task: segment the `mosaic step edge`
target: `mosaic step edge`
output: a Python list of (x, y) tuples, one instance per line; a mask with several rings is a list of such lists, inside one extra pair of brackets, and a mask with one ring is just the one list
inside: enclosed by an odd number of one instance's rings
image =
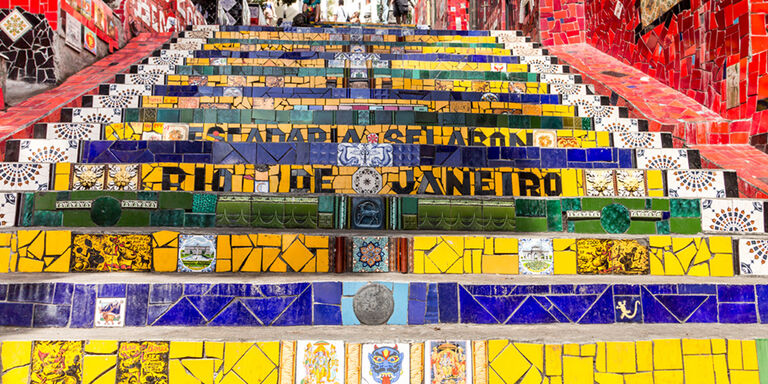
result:
[(768, 373), (766, 365), (766, 340), (712, 339), (673, 339), (627, 342), (600, 342), (588, 344), (544, 344), (515, 342), (510, 340), (434, 340), (419, 342), (346, 343), (332, 340), (239, 342), (191, 341), (126, 341), (104, 340), (66, 341), (55, 340), (7, 341), (0, 344), (0, 362), (5, 369), (0, 379), (9, 384), (59, 382), (93, 384), (128, 384), (151, 378), (157, 383), (203, 383), (293, 384), (324, 382), (336, 384), (433, 384), (442, 380), (466, 384), (557, 383), (573, 384), (586, 383), (685, 383), (708, 384), (722, 383), (761, 384)]

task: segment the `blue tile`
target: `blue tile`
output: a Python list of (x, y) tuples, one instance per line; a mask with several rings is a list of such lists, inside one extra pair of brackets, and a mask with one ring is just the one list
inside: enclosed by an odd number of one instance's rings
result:
[[(187, 298), (182, 298), (181, 300), (172, 306), (156, 320), (151, 324), (154, 326), (197, 326), (205, 324), (206, 321)], [(173, 284), (176, 285), (182, 286), (179, 284)]]
[(394, 300), (394, 309), (392, 314), (386, 324), (395, 325), (403, 325), (407, 324), (408, 310), (408, 283), (394, 283), (391, 288)]
[(8, 284), (7, 301), (12, 302), (24, 302), (47, 303), (52, 303), (55, 292), (55, 284), (51, 283), (25, 283), (21, 284)]
[(541, 150), (541, 168), (567, 168), (567, 157), (565, 149), (550, 148), (546, 148)]
[(265, 325), (269, 325), (273, 323), (275, 319), (283, 313), (297, 298), (293, 296), (289, 297), (251, 298), (240, 299), (253, 314)]
[(605, 162), (612, 161), (613, 159), (612, 152), (610, 148), (586, 148), (587, 154), (587, 161), (592, 162), (598, 161)]
[(439, 323), (439, 307), (438, 288), (436, 283), (430, 283), (428, 287), (427, 299), (425, 317), (425, 323), (430, 324)]
[(674, 284), (648, 284), (643, 286), (652, 294), (678, 294), (678, 289), (677, 291), (678, 286)]
[(88, 328), (93, 327), (97, 286), (93, 284), (76, 284), (73, 293), (73, 300), (71, 322), (71, 327), (79, 327)]
[(415, 300), (411, 299), (408, 303), (408, 324), (413, 325), (421, 325), (425, 324), (426, 305), (426, 301)]
[(37, 328), (44, 327), (66, 327), (69, 322), (71, 305), (43, 305), (39, 304), (35, 305), (33, 323), (33, 327)]
[(409, 299), (422, 301), (426, 301), (427, 295), (427, 287), (428, 287), (427, 283), (414, 282), (409, 284)]
[(459, 287), (459, 296), (460, 318), (460, 323), (479, 324), (495, 324), (500, 322), (495, 318), (476, 301), (463, 287)]
[(728, 302), (755, 302), (755, 290), (754, 285), (721, 285), (716, 286), (718, 291), (717, 295), (719, 303)]
[(757, 313), (755, 304), (751, 303), (721, 303), (718, 307), (720, 323), (725, 323), (748, 324), (757, 323)]
[(208, 324), (211, 326), (258, 326), (262, 325), (258, 320), (246, 307), (240, 300), (233, 301)]
[(680, 321), (683, 322), (710, 296), (698, 295), (656, 295), (655, 298), (659, 302), (672, 314)]
[(206, 320), (210, 321), (226, 306), (234, 299), (232, 297), (222, 296), (199, 296), (195, 295), (193, 296), (187, 296), (186, 299), (204, 316)]
[[(6, 300), (7, 295), (8, 285), (6, 284), (0, 284), (0, 301), (2, 301)], [(60, 284), (64, 284), (66, 283), (62, 283)]]
[(654, 297), (649, 291), (647, 287), (643, 287), (642, 292), (643, 322), (648, 323), (679, 323), (679, 320), (674, 316), (658, 301)]
[(456, 323), (458, 320), (458, 300), (457, 283), (438, 283), (439, 313), (439, 323)]
[(768, 323), (768, 285), (759, 284), (755, 286), (756, 291), (757, 295), (757, 304), (761, 321), (763, 323)]
[(98, 291), (98, 297), (103, 298), (126, 298), (126, 284), (100, 284)]
[[(34, 306), (33, 304), (9, 303), (0, 303), (0, 325), (3, 326), (31, 327), (32, 325)], [(91, 318), (93, 318), (92, 314)]]
[(611, 289), (606, 289), (604, 293), (599, 297), (585, 315), (580, 319), (579, 323), (584, 324), (607, 324), (614, 323), (615, 321), (614, 301), (612, 291)]
[(341, 305), (342, 283), (340, 282), (320, 282), (318, 283), (313, 283), (314, 302), (317, 303)]
[(558, 322), (556, 318), (540, 305), (537, 300), (532, 297), (527, 297), (527, 299), (523, 302), (505, 324), (531, 324), (554, 323)]
[(147, 323), (147, 317), (148, 315), (147, 308), (149, 296), (149, 284), (128, 284), (127, 287), (125, 326), (145, 326)]
[(342, 325), (341, 311), (341, 307), (338, 305), (314, 304), (314, 325)]
[(695, 311), (686, 321), (688, 323), (718, 323), (718, 313), (717, 304), (715, 296), (709, 296)]
[(578, 322), (582, 317), (598, 299), (598, 295), (552, 295), (546, 297), (550, 302), (572, 322)]
[[(71, 283), (56, 283), (53, 301), (54, 304), (71, 304), (74, 285)], [(3, 293), (0, 297), (4, 296)]]
[(640, 285), (618, 284), (614, 284), (613, 287), (613, 291), (614, 295), (640, 295)]
[(183, 284), (152, 284), (150, 290), (149, 303), (172, 303), (176, 301), (182, 295), (183, 291)]
[[(511, 293), (518, 294), (546, 294), (550, 293), (549, 289), (549, 285), (516, 285)], [(505, 286), (496, 286), (496, 288), (502, 288)], [(504, 294), (503, 292), (498, 294)]]
[(307, 289), (299, 295), (296, 299), (275, 321), (273, 325), (277, 326), (288, 325), (311, 325), (312, 319), (312, 293), (310, 289)]
[(600, 294), (602, 293), (611, 286), (607, 284), (581, 284), (575, 286), (574, 293), (577, 294)]
[[(527, 296), (474, 296), (475, 301), (500, 323), (504, 323), (520, 305), (525, 300)], [(464, 311), (463, 306), (461, 311)]]
[[(283, 296), (295, 296), (300, 294), (306, 290), (310, 287), (310, 283), (306, 283), (302, 282), (302, 283), (271, 284), (267, 285), (263, 285), (259, 286), (259, 290), (264, 294), (262, 295), (268, 297)], [(255, 296), (253, 295), (247, 295), (250, 296)]]
[(206, 293), (210, 288), (211, 284), (189, 283), (184, 285), (184, 295), (201, 295)]
[(571, 294), (575, 293), (574, 289), (574, 285), (568, 284), (561, 284), (559, 285), (551, 285), (550, 288), (552, 294)]
[(678, 294), (700, 294), (713, 295), (717, 293), (717, 286), (713, 284), (678, 284)]

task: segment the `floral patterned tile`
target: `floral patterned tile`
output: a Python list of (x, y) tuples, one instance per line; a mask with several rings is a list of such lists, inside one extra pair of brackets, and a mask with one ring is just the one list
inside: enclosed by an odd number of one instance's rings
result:
[(122, 122), (122, 109), (118, 108), (73, 108), (72, 113), (72, 122), (79, 123), (94, 123), (105, 124), (118, 123)]
[(78, 150), (79, 148), (78, 141), (72, 140), (29, 139), (19, 140), (18, 158), (14, 161), (22, 162), (43, 163), (76, 162), (78, 158)]
[(101, 124), (93, 123), (46, 123), (45, 128), (45, 139), (82, 140), (100, 140), (101, 136)]
[(750, 275), (768, 275), (768, 240), (764, 239), (742, 239), (744, 238), (738, 240), (738, 245), (739, 261), (741, 274)]
[(703, 232), (724, 232), (747, 233), (761, 233), (765, 232), (765, 203), (759, 200), (733, 199), (703, 199), (701, 202), (701, 226)]
[(722, 171), (704, 170), (671, 170), (667, 172), (667, 180), (668, 196), (673, 197), (696, 198), (726, 198), (726, 189), (724, 173)]

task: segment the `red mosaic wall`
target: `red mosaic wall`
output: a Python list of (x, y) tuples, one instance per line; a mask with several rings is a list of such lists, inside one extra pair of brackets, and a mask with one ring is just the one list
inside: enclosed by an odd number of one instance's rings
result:
[(433, 29), (466, 30), (469, 28), (468, 7), (468, 0), (436, 0), (435, 6), (436, 12), (436, 19), (433, 25)]
[(9, 8), (20, 7), (32, 13), (39, 14), (44, 14), (50, 25), (53, 30), (56, 30), (58, 25), (58, 12), (59, 8), (58, 3), (59, 0), (0, 0), (0, 8)]
[(540, 16), (540, 38), (542, 43), (549, 46), (554, 45), (573, 44), (586, 42), (585, 25), (585, 7), (584, 0), (541, 0), (538, 4)]
[(476, 21), (476, 29), (487, 30), (500, 30), (507, 29), (506, 26), (505, 0), (477, 0), (473, 16)]
[(204, 17), (196, 9), (191, 0), (124, 0), (121, 5), (120, 10), (123, 16), (124, 29), (134, 34), (144, 32), (165, 32), (178, 31), (187, 25), (198, 24), (206, 24)]

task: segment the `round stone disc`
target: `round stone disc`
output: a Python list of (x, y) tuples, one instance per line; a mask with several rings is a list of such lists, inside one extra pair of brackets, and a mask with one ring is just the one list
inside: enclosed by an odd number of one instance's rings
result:
[(121, 216), (121, 208), (120, 201), (114, 198), (107, 196), (102, 196), (93, 201), (90, 214), (91, 214), (91, 218), (94, 223), (100, 226), (114, 226), (119, 220)]
[(394, 308), (393, 292), (381, 284), (368, 284), (360, 289), (355, 295), (353, 299), (353, 310), (360, 323), (367, 325), (381, 325), (386, 323), (392, 315)]

